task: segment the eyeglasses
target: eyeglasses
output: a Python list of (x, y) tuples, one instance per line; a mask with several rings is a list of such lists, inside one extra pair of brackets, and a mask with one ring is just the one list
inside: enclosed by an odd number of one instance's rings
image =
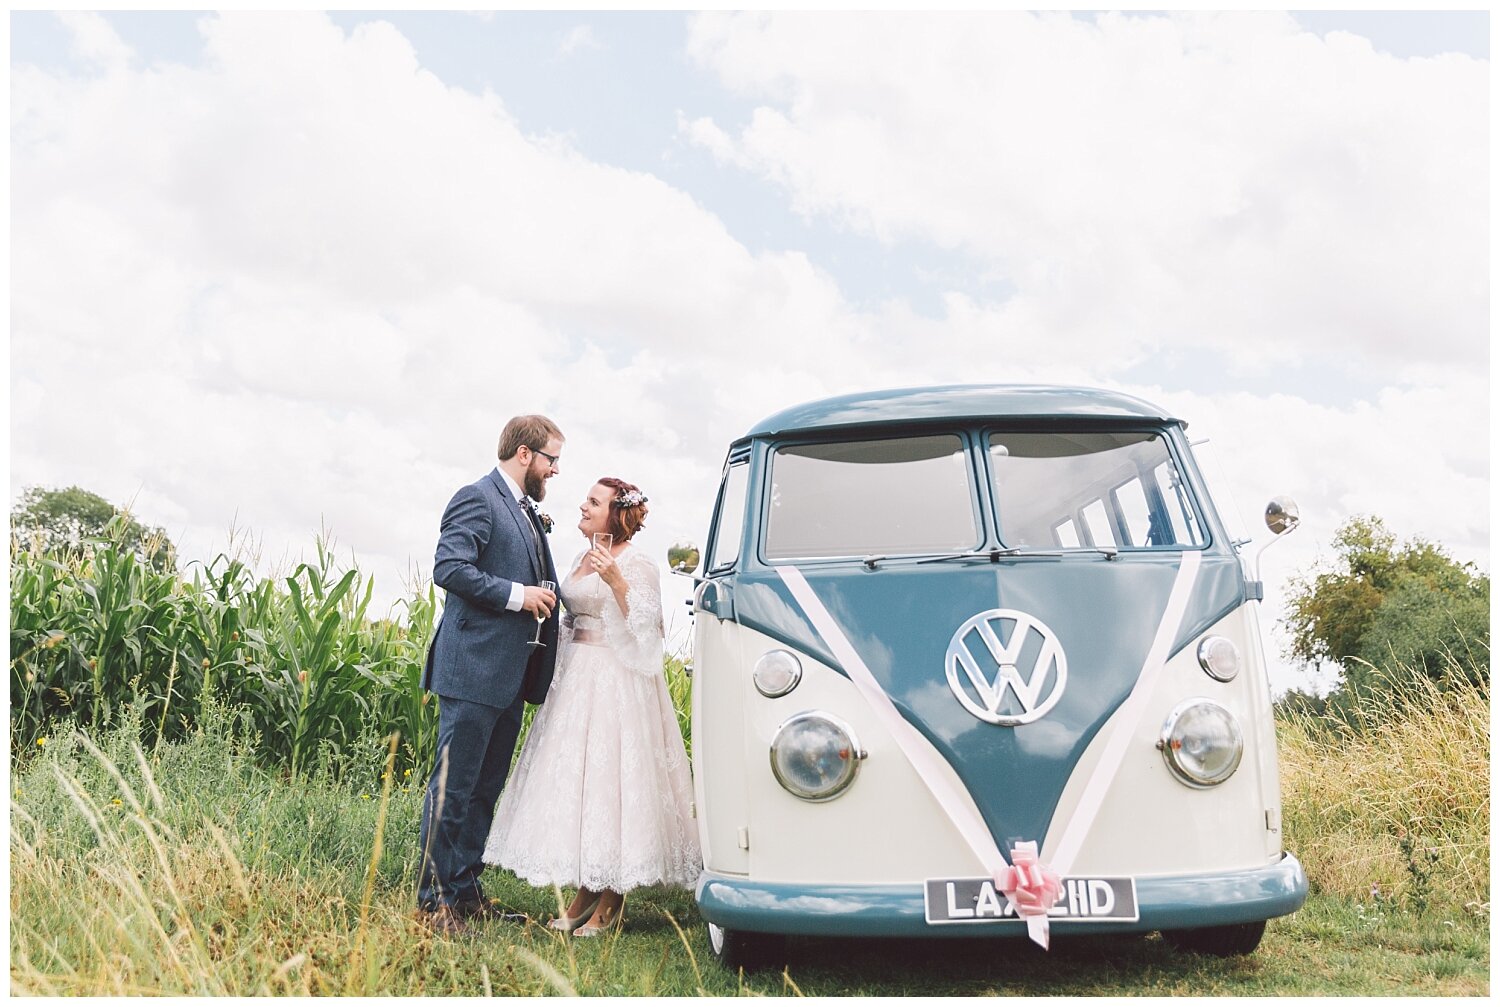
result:
[(546, 452), (535, 449), (530, 449), (533, 454), (539, 455), (545, 458), (549, 461), (550, 467), (556, 468), (558, 464), (560, 456), (553, 455)]

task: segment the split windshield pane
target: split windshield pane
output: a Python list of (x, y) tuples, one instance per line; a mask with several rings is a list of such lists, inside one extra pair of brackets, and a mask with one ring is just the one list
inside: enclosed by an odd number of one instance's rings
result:
[(989, 451), (1001, 540), (1006, 547), (1053, 549), (1104, 547), (1124, 549), (1176, 549), (1204, 544), (1205, 539), (1185, 482), (1181, 479), (1162, 434), (1150, 432), (1025, 432), (991, 433)]
[(771, 500), (765, 542), (767, 559), (910, 554), (971, 550), (981, 543), (970, 465), (960, 436), (944, 434), (879, 440), (788, 446), (776, 450), (771, 465)]

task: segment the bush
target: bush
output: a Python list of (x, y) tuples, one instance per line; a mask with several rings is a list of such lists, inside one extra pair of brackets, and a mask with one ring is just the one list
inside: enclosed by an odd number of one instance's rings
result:
[(1343, 683), (1332, 704), (1346, 708), (1375, 693), (1391, 694), (1392, 683), (1419, 671), (1446, 689), (1451, 682), (1487, 683), (1489, 670), (1489, 578), (1471, 564), (1454, 561), (1441, 546), (1414, 537), (1398, 547), (1396, 537), (1377, 517), (1353, 517), (1340, 526), (1333, 539), (1335, 557), (1292, 580), (1285, 624), (1291, 635), (1290, 657), (1301, 662), (1335, 661), (1343, 667)]
[(1456, 590), (1443, 590), (1422, 579), (1410, 578), (1401, 582), (1385, 597), (1362, 640), (1358, 656), (1369, 668), (1367, 679), (1371, 687), (1389, 687), (1392, 679), (1416, 671), (1445, 688), (1461, 682), (1480, 686), (1488, 683), (1490, 590), (1488, 578), (1477, 578)]

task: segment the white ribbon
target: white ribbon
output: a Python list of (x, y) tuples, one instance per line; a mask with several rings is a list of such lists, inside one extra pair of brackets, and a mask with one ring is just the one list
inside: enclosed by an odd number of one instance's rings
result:
[[(1010, 868), (968, 792), (954, 783), (947, 761), (917, 729), (902, 716), (831, 616), (799, 570), (788, 565), (776, 568), (792, 594), (876, 715), (985, 869), (993, 877), (1003, 876)], [(1040, 937), (1032, 926), (1034, 918), (1027, 920), (1030, 934), (1043, 947), (1047, 947), (1046, 918), (1041, 916), (1042, 930)]]
[(1134, 686), (1114, 717), (1114, 726), (1092, 775), (1088, 780), (1078, 804), (1046, 861), (1062, 876), (1067, 876), (1123, 759), (1125, 749), (1135, 734), (1180, 628), (1202, 558), (1198, 551), (1185, 551), (1157, 631)]
[[(967, 844), (996, 883), (1016, 873), (999, 850), (971, 795), (953, 780), (951, 767), (933, 745), (901, 714), (797, 568), (780, 565), (778, 573), (847, 674)], [(1136, 684), (1119, 711), (1099, 768), (1088, 784), (1078, 807), (1063, 834), (1057, 857), (1051, 858), (1048, 870), (1064, 878), (1113, 778), (1122, 750), (1132, 735), (1180, 625), (1200, 561), (1199, 553), (1185, 551), (1163, 617)], [(1045, 949), (1049, 946), (1049, 921), (1045, 915), (1025, 915), (1029, 937)]]

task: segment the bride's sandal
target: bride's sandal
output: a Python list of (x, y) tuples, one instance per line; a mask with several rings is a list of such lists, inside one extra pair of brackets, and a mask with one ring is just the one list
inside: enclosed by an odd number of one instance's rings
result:
[(610, 930), (621, 930), (623, 925), (623, 920), (624, 896), (610, 918), (598, 925), (584, 926), (574, 930), (571, 935), (578, 938), (586, 938), (598, 936)]
[(576, 915), (570, 915), (566, 913), (548, 922), (548, 928), (565, 933), (574, 933), (584, 923), (589, 919), (595, 910), (602, 896), (596, 893), (593, 898), (582, 907)]

